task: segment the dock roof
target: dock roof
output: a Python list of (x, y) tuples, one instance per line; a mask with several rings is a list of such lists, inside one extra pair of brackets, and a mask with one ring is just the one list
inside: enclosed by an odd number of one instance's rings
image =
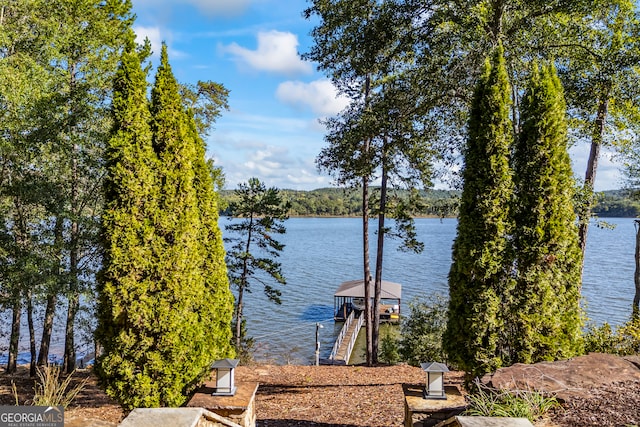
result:
[[(358, 280), (354, 280), (343, 282), (335, 292), (334, 297), (345, 297), (364, 298), (364, 282), (363, 278)], [(383, 280), (381, 284), (381, 299), (401, 299), (401, 290), (402, 286), (400, 284)], [(370, 295), (374, 296), (374, 281), (370, 280)]]

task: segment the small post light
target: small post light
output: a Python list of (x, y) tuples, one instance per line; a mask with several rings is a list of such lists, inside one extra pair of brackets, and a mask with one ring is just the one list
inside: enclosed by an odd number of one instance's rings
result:
[(449, 372), (449, 370), (445, 364), (434, 362), (428, 362), (426, 363), (421, 363), (421, 368), (426, 372), (427, 376), (426, 385), (424, 393), (424, 399), (448, 399), (445, 393), (443, 376), (445, 372)]
[(239, 359), (230, 359), (226, 358), (215, 362), (211, 365), (211, 369), (215, 371), (216, 379), (216, 387), (212, 395), (227, 396), (233, 396), (237, 390), (234, 383), (234, 370), (239, 363)]

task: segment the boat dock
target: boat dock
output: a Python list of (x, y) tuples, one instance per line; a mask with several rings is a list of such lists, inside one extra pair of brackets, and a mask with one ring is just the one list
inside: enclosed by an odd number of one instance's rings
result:
[[(344, 321), (344, 324), (336, 340), (328, 358), (320, 359), (320, 364), (329, 365), (348, 365), (359, 333), (364, 323), (364, 319), (362, 303), (364, 302), (364, 280), (355, 280), (342, 283), (334, 295), (334, 321)], [(399, 322), (400, 317), (401, 285), (383, 280), (382, 287), (381, 303), (377, 310), (380, 320), (384, 322)]]
[[(352, 280), (341, 284), (334, 294), (334, 319), (337, 321), (346, 321), (351, 311), (364, 311), (364, 297), (365, 292), (363, 280)], [(381, 284), (380, 306), (378, 310), (381, 321), (397, 322), (400, 318), (401, 290), (402, 288), (400, 284), (383, 280)], [(373, 281), (370, 281), (370, 296), (374, 296)]]

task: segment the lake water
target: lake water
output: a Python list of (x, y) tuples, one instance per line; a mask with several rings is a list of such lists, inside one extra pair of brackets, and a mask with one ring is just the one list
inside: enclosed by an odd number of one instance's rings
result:
[[(320, 323), (321, 357), (327, 357), (340, 327), (333, 322), (333, 294), (341, 282), (362, 277), (362, 257), (361, 220), (357, 218), (292, 218), (286, 221), (287, 234), (279, 237), (286, 246), (280, 258), (287, 285), (282, 287), (282, 306), (270, 303), (257, 285), (247, 296), (245, 310), (248, 335), (256, 339), (256, 358), (277, 363), (311, 363), (314, 359), (316, 322)], [(633, 218), (605, 219), (615, 225), (614, 229), (597, 228), (593, 223), (589, 230), (583, 285), (583, 302), (588, 318), (597, 325), (606, 322), (616, 325), (625, 322), (629, 316), (634, 293), (635, 247), (635, 232)], [(424, 298), (435, 294), (448, 295), (447, 277), (451, 263), (451, 248), (456, 231), (457, 219), (416, 219), (417, 234), (426, 246), (421, 254), (397, 252), (397, 242), (390, 240), (386, 243), (383, 279), (402, 284), (402, 313), (408, 313), (408, 302), (415, 298)], [(375, 255), (375, 239), (372, 239), (371, 254)], [(221, 219), (221, 228), (227, 223), (228, 219)]]
[[(245, 313), (248, 335), (255, 338), (257, 360), (278, 363), (312, 363), (314, 359), (316, 322), (320, 324), (321, 357), (327, 357), (341, 325), (333, 322), (333, 294), (341, 282), (362, 277), (362, 257), (361, 220), (357, 218), (291, 218), (285, 224), (288, 232), (279, 238), (287, 245), (279, 258), (288, 284), (282, 287), (282, 306), (269, 302), (258, 285), (253, 285), (252, 292), (246, 295)], [(615, 325), (625, 322), (630, 314), (634, 290), (634, 269), (635, 231), (633, 218), (606, 220), (617, 226), (612, 230), (590, 226), (583, 284), (584, 307), (589, 318), (597, 324), (608, 322)], [(448, 295), (447, 277), (451, 262), (451, 248), (456, 231), (457, 219), (416, 219), (417, 234), (426, 246), (422, 254), (397, 252), (397, 242), (388, 239), (385, 250), (383, 279), (402, 284), (402, 313), (408, 313), (408, 302), (415, 298), (425, 298), (435, 294)], [(56, 336), (52, 348), (58, 352), (62, 351), (63, 337)], [(28, 336), (25, 325), (21, 348), (27, 351)], [(375, 236), (371, 235), (371, 255), (375, 257)], [(20, 363), (28, 363), (28, 353), (21, 353)], [(6, 350), (0, 354), (0, 363), (6, 363)], [(221, 229), (229, 222), (225, 217), (220, 220)], [(6, 344), (9, 338), (0, 334), (1, 344)], [(10, 312), (5, 312), (4, 320), (10, 322)], [(58, 315), (63, 318), (64, 314), (60, 308)], [(2, 329), (7, 333), (7, 322)], [(370, 229), (376, 224), (372, 221)]]

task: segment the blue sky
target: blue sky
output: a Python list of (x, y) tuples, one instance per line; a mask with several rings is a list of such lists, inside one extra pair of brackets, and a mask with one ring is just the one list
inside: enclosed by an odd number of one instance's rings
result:
[[(303, 0), (132, 0), (137, 18), (134, 27), (139, 39), (150, 38), (154, 52), (153, 63), (157, 64), (161, 41), (167, 42), (170, 63), (177, 79), (185, 83), (194, 83), (200, 80), (211, 80), (223, 84), (230, 92), (229, 102), (230, 110), (223, 112), (207, 140), (208, 154), (224, 170), (227, 188), (231, 189), (254, 176), (270, 187), (305, 190), (331, 186), (331, 178), (318, 172), (315, 163), (315, 158), (324, 145), (324, 130), (317, 120), (338, 113), (348, 102), (340, 97), (326, 77), (316, 71), (315, 64), (301, 60), (297, 53), (308, 51), (312, 41), (309, 34), (316, 22), (303, 19), (302, 12), (309, 4)], [(620, 174), (606, 152), (599, 165), (596, 190), (620, 188)], [(571, 150), (577, 177), (583, 177), (589, 148), (583, 143)]]

